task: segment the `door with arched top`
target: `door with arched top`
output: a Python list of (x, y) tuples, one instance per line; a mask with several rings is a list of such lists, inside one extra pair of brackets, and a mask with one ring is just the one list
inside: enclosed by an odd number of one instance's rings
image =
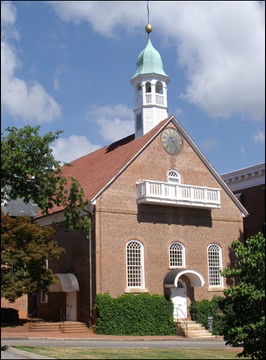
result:
[(173, 288), (171, 288), (171, 299), (173, 302), (174, 306), (174, 310), (173, 315), (175, 320), (179, 318), (187, 318), (187, 296), (186, 285), (184, 281), (180, 280), (178, 282), (178, 286)]

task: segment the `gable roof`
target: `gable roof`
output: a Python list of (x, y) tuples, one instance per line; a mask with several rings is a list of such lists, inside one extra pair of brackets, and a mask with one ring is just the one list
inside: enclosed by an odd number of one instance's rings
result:
[[(249, 214), (225, 183), (217, 172), (173, 115), (161, 122), (145, 135), (136, 139), (134, 134), (120, 140), (77, 159), (71, 162), (71, 166), (62, 166), (63, 176), (67, 177), (74, 177), (79, 182), (83, 189), (85, 197), (93, 203), (97, 198), (134, 160), (155, 138), (162, 129), (172, 122), (197, 154), (208, 169), (216, 179), (220, 185), (226, 192), (245, 217)], [(64, 207), (59, 207), (55, 206), (50, 212), (50, 214), (62, 211)]]

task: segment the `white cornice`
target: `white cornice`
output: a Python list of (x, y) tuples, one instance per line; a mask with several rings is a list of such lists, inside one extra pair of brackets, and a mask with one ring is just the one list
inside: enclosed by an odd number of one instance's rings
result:
[(221, 175), (221, 176), (225, 182), (230, 188), (232, 191), (236, 191), (256, 186), (265, 184), (265, 163), (261, 163), (256, 165), (249, 167), (244, 168), (231, 172)]

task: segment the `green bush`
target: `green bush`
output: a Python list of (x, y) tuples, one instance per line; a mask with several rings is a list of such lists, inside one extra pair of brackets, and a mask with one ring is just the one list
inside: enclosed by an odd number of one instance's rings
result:
[(213, 317), (213, 329), (212, 333), (216, 335), (223, 335), (224, 327), (224, 315), (225, 305), (224, 298), (220, 296), (214, 296), (212, 300), (205, 300), (207, 299), (192, 302), (190, 306), (190, 312), (192, 320), (193, 320), (203, 325), (208, 330), (208, 317)]
[(161, 295), (140, 294), (136, 295), (132, 294), (126, 294), (116, 298), (112, 298), (109, 294), (105, 293), (96, 295), (97, 317), (97, 321), (96, 325), (97, 333), (101, 334), (118, 335), (174, 335), (176, 330), (173, 320), (173, 306), (172, 302)]
[(11, 308), (1, 308), (1, 321), (2, 323), (6, 323), (17, 322), (19, 319), (18, 310)]

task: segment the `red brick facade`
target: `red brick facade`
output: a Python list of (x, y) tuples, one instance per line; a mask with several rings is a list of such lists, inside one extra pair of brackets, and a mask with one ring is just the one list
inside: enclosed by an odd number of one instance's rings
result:
[[(57, 230), (56, 237), (60, 245), (66, 249), (59, 262), (49, 264), (55, 273), (73, 273), (79, 281), (79, 290), (77, 294), (77, 320), (89, 322), (96, 320), (91, 318), (91, 313), (94, 309), (95, 294), (107, 292), (115, 297), (133, 290), (127, 289), (126, 260), (126, 243), (131, 240), (137, 240), (142, 244), (144, 251), (144, 275), (145, 287), (135, 293), (144, 291), (153, 294), (164, 294), (169, 297), (169, 289), (164, 286), (165, 275), (170, 271), (169, 264), (169, 245), (175, 241), (182, 243), (185, 249), (185, 269), (192, 269), (203, 276), (205, 284), (199, 287), (192, 287), (189, 273), (182, 275), (180, 279), (186, 283), (187, 289), (187, 308), (192, 300), (210, 299), (215, 295), (223, 295), (223, 287), (217, 288), (208, 286), (208, 264), (207, 249), (210, 244), (216, 244), (220, 246), (222, 251), (222, 267), (230, 267), (230, 246), (233, 240), (243, 240), (243, 217), (241, 209), (228, 193), (202, 160), (199, 155), (184, 138), (184, 144), (182, 152), (176, 156), (167, 154), (161, 145), (159, 132), (146, 147), (121, 172), (104, 190), (97, 198), (94, 204), (92, 214), (92, 255), (89, 254), (89, 242), (82, 233), (75, 232), (65, 233), (60, 224), (56, 226)], [(217, 188), (221, 189), (221, 207), (217, 209), (203, 209), (190, 207), (143, 204), (137, 204), (136, 183), (146, 179), (167, 182), (167, 174), (170, 169), (178, 170), (181, 175), (182, 183), (196, 186)], [(58, 320), (62, 311), (66, 314), (66, 293), (50, 293), (48, 304), (38, 305), (38, 316), (51, 319)], [(89, 269), (89, 263), (90, 257), (93, 261), (91, 275)], [(174, 123), (170, 122), (167, 126), (173, 127)], [(224, 281), (224, 287), (228, 286)]]

